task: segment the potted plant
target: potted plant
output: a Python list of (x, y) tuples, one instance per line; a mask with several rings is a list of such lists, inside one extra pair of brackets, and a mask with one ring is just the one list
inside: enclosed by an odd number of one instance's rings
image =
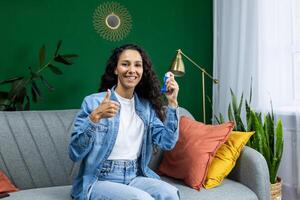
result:
[[(242, 94), (238, 105), (237, 100), (235, 95), (230, 88), (231, 96), (231, 102), (228, 107), (228, 120), (235, 122), (235, 131), (254, 131), (255, 133), (250, 139), (247, 144), (247, 145), (256, 150), (260, 152), (264, 157), (266, 161), (268, 166), (270, 179), (271, 189), (271, 200), (277, 200), (281, 199), (281, 188), (282, 182), (281, 178), (277, 176), (278, 170), (282, 156), (283, 150), (283, 131), (281, 118), (276, 121), (275, 120), (272, 106), (271, 102), (271, 112), (267, 112), (264, 116), (264, 119), (262, 119), (262, 112), (255, 112), (250, 106), (252, 94), (252, 87), (250, 90), (250, 99), (249, 104), (245, 99), (245, 110), (246, 116), (247, 126), (245, 126), (242, 119), (241, 114), (243, 99), (243, 94)], [(218, 123), (224, 123), (224, 118), (221, 113), (219, 116), (220, 117), (214, 116)]]
[(275, 122), (273, 111), (269, 112), (265, 115), (264, 120), (262, 120), (262, 113), (256, 113), (248, 107), (247, 114), (247, 122), (248, 130), (255, 131), (255, 133), (252, 138), (251, 137), (247, 145), (253, 148), (260, 152), (265, 158), (268, 165), (270, 178), (271, 188), (271, 199), (274, 200), (281, 199), (281, 187), (282, 183), (281, 178), (277, 176), (278, 170), (282, 156), (283, 150), (283, 133), (282, 122), (280, 118)]
[(58, 63), (65, 65), (72, 65), (73, 63), (71, 59), (79, 56), (75, 54), (59, 54), (60, 46), (61, 48), (62, 40), (58, 41), (56, 49), (53, 55), (48, 62), (45, 62), (46, 58), (46, 48), (44, 44), (39, 51), (39, 66), (34, 72), (32, 67), (28, 67), (29, 75), (25, 76), (21, 76), (15, 77), (0, 81), (0, 86), (8, 84), (11, 84), (11, 87), (9, 91), (0, 91), (0, 111), (30, 110), (30, 98), (28, 90), (32, 91), (31, 92), (31, 97), (33, 102), (37, 102), (41, 97), (41, 91), (38, 86), (38, 81), (44, 84), (50, 91), (54, 91), (54, 87), (49, 84), (49, 83), (42, 74), (45, 69), (49, 69), (55, 74), (60, 75), (63, 73), (57, 66)]

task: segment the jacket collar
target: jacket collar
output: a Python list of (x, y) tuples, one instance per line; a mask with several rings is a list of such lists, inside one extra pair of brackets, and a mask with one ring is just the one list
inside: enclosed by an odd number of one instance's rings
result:
[[(143, 100), (138, 96), (136, 92), (134, 92), (135, 108), (138, 113), (142, 114), (143, 112), (146, 108), (143, 102), (142, 102)], [(115, 91), (116, 85), (114, 85), (111, 89), (111, 100), (119, 102), (117, 96), (115, 95)]]

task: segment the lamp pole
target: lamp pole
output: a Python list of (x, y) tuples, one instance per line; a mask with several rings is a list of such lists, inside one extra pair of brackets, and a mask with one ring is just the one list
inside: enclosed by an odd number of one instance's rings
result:
[[(205, 98), (205, 75), (212, 79), (215, 84), (217, 84), (219, 83), (218, 79), (214, 79), (205, 69), (200, 66), (185, 54), (180, 49), (177, 50), (177, 55), (173, 64), (171, 68), (171, 72), (172, 71), (179, 74), (179, 75), (183, 75), (185, 70), (184, 69), (184, 65), (182, 61), (181, 54), (199, 69), (201, 70), (202, 82), (202, 94), (203, 116), (203, 122), (206, 123), (206, 112), (205, 105), (206, 107)], [(178, 65), (180, 66), (177, 66)]]
[(201, 72), (202, 76), (202, 97), (203, 101), (202, 99), (203, 103), (203, 120), (205, 124), (206, 122), (206, 112), (205, 105), (206, 107), (205, 98), (205, 82), (204, 78), (205, 80), (204, 74), (205, 76), (204, 71)]

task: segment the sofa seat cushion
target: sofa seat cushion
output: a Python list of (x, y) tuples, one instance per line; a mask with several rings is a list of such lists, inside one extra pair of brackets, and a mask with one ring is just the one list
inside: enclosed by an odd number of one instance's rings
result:
[[(221, 185), (215, 188), (209, 189), (207, 190), (203, 188), (200, 192), (184, 185), (182, 181), (177, 180), (167, 177), (160, 177), (165, 181), (172, 184), (180, 190), (181, 200), (204, 200), (211, 199), (234, 200), (258, 200), (257, 196), (250, 189), (243, 185), (239, 183), (226, 178)], [(71, 200), (70, 195), (71, 186), (58, 186), (56, 187), (52, 187), (22, 190), (18, 192), (10, 193), (10, 197), (4, 199), (7, 200)]]
[(171, 179), (173, 178), (163, 176), (161, 179), (169, 183), (170, 183), (179, 189), (181, 198), (183, 200), (208, 200), (212, 199), (233, 200), (258, 200), (258, 198), (254, 192), (247, 187), (239, 183), (229, 179), (225, 178), (221, 185), (217, 187), (211, 189), (207, 189), (201, 188), (200, 192), (196, 190), (189, 187), (185, 186), (183, 182), (179, 180)]
[(71, 186), (55, 186), (57, 187), (53, 187), (39, 188), (33, 189), (21, 190), (17, 192), (10, 193), (10, 195), (9, 197), (4, 199), (5, 200), (71, 200), (70, 194), (71, 188)]

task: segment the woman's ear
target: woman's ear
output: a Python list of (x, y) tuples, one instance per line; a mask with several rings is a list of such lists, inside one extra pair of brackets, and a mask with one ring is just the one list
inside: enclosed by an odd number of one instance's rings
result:
[(118, 75), (117, 72), (116, 68), (114, 71), (115, 76), (116, 75)]

